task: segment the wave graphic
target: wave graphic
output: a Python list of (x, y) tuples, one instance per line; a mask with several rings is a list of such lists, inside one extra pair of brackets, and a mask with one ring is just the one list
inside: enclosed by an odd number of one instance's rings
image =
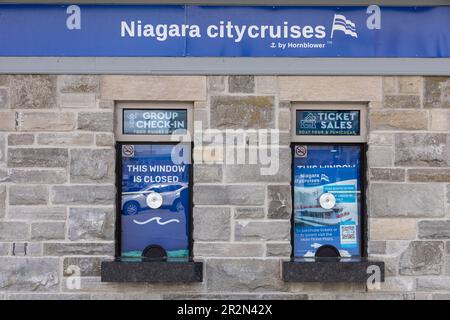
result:
[(178, 223), (180, 223), (181, 222), (177, 219), (172, 219), (165, 221), (161, 222), (162, 217), (154, 217), (145, 221), (139, 222), (141, 221), (133, 220), (133, 222), (139, 225), (144, 225), (149, 223), (153, 221), (155, 221), (160, 225), (164, 225), (175, 222)]

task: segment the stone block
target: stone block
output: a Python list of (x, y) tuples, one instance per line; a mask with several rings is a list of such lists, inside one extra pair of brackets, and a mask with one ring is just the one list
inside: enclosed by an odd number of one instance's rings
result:
[(197, 205), (246, 205), (250, 206), (259, 205), (263, 205), (265, 200), (265, 187), (261, 185), (228, 185), (224, 186), (220, 185), (194, 185), (194, 203)]
[(450, 99), (446, 92), (450, 86), (450, 82), (448, 77), (424, 77), (424, 87), (423, 102), (424, 108), (450, 108)]
[(272, 219), (290, 219), (292, 212), (292, 205), (291, 188), (290, 186), (274, 185), (268, 185), (268, 217)]
[(47, 204), (49, 196), (48, 189), (47, 187), (40, 185), (11, 185), (9, 188), (9, 205), (43, 205)]
[(70, 153), (70, 179), (72, 183), (101, 183), (114, 182), (115, 174), (115, 151), (112, 149), (73, 149)]
[(276, 94), (278, 91), (278, 84), (277, 77), (275, 76), (256, 76), (255, 79), (256, 92), (262, 94)]
[(394, 153), (392, 147), (382, 146), (370, 146), (368, 152), (368, 166), (371, 167), (391, 167), (393, 164)]
[(381, 181), (400, 182), (405, 181), (405, 169), (397, 168), (370, 168), (370, 171), (369, 176), (371, 181)]
[(442, 239), (450, 239), (450, 220), (444, 220), (446, 221), (438, 220), (425, 220), (418, 223), (418, 235), (419, 239), (435, 239), (433, 240)]
[(254, 92), (255, 88), (255, 81), (254, 76), (244, 76), (238, 75), (234, 76), (230, 75), (228, 78), (228, 91), (231, 93), (250, 93)]
[(85, 255), (103, 255), (114, 256), (114, 242), (109, 243), (103, 242), (99, 243), (89, 242), (82, 242), (78, 243), (70, 242), (48, 242), (44, 243), (43, 250), (43, 254), (47, 256), (62, 256)]
[(60, 94), (59, 99), (59, 104), (61, 108), (84, 109), (88, 108), (92, 109), (96, 108), (97, 104), (96, 98), (96, 94), (92, 93), (63, 93), (65, 94)]
[(65, 146), (83, 146), (92, 145), (94, 140), (94, 135), (89, 133), (80, 133), (77, 132), (73, 133), (45, 133), (37, 135), (37, 143), (40, 145)]
[(200, 241), (211, 240), (215, 241), (226, 240), (230, 240), (230, 222), (231, 216), (229, 208), (200, 207), (194, 207), (193, 214), (194, 227), (193, 230), (193, 236), (196, 241)]
[(226, 77), (224, 76), (208, 76), (207, 81), (207, 82), (208, 93), (221, 93), (225, 91), (225, 84)]
[(98, 92), (99, 88), (99, 77), (94, 75), (59, 75), (58, 78), (58, 86), (59, 92), (64, 93), (94, 93)]
[(211, 110), (210, 119), (212, 128), (227, 129), (249, 129), (274, 128), (274, 98), (267, 96), (211, 96)]
[(424, 292), (441, 291), (448, 292), (449, 289), (450, 291), (450, 277), (440, 277), (437, 276), (433, 277), (421, 277), (417, 278), (417, 282), (416, 287), (417, 291), (426, 291)]
[(249, 259), (239, 259), (235, 260), (229, 259), (212, 259), (206, 265), (206, 270), (207, 288), (209, 291), (230, 292), (248, 292), (271, 291), (284, 291), (284, 284), (281, 280), (280, 275), (280, 266), (279, 261), (273, 260)]
[(0, 131), (15, 131), (16, 129), (16, 112), (0, 112)]
[(267, 243), (266, 246), (266, 256), (271, 257), (283, 257), (287, 258), (291, 256), (292, 249), (292, 245), (289, 243)]
[[(28, 240), (30, 236), (29, 228), (28, 224), (24, 222), (10, 221), (0, 221), (0, 241), (13, 241)], [(0, 266), (1, 269), (1, 263)]]
[(196, 257), (262, 257), (264, 254), (264, 244), (244, 243), (226, 243), (204, 242), (197, 242), (197, 240), (194, 244), (194, 251)]
[(206, 182), (204, 183), (213, 182), (221, 182), (222, 180), (222, 166), (220, 165), (206, 164), (195, 164), (194, 167), (194, 181), (195, 183), (199, 183)]
[(9, 217), (14, 220), (29, 220), (36, 221), (41, 220), (50, 221), (65, 221), (67, 216), (66, 207), (39, 206), (9, 206)]
[(62, 169), (9, 169), (9, 180), (14, 183), (31, 184), (60, 184), (64, 183), (68, 181), (66, 170)]
[(410, 134), (404, 133), (400, 133), (395, 135), (395, 166), (402, 166), (439, 167), (450, 166), (450, 148), (447, 143), (449, 139), (446, 134), (423, 133), (416, 133)]
[(374, 76), (284, 76), (280, 76), (278, 79), (280, 95), (280, 100), (299, 101), (359, 101), (381, 101), (382, 97), (382, 78)]
[(0, 185), (0, 219), (2, 219), (5, 217), (6, 211), (6, 201), (7, 195), (6, 186), (4, 185)]
[(32, 134), (25, 134), (19, 133), (21, 134), (9, 134), (8, 137), (8, 145), (11, 146), (31, 145), (34, 143), (34, 135)]
[(369, 187), (370, 205), (369, 205), (371, 217), (443, 217), (445, 214), (445, 191), (443, 185), (433, 184), (397, 184), (391, 183), (387, 184), (379, 183), (372, 183)]
[(423, 86), (422, 77), (414, 76), (403, 76), (398, 78), (399, 86), (399, 91), (402, 93), (411, 93), (420, 94)]
[(369, 219), (369, 234), (370, 240), (411, 240), (415, 239), (416, 235), (416, 223), (415, 219), (396, 219), (391, 218), (387, 219)]
[(0, 88), (0, 109), (5, 109), (9, 108), (9, 97), (8, 90), (5, 88)]
[(3, 291), (19, 292), (23, 291), (34, 292), (55, 291), (59, 291), (58, 263), (59, 259), (46, 257), (45, 258), (37, 257), (0, 257), (0, 274), (2, 275), (0, 283), (0, 290)]
[(99, 257), (66, 257), (63, 262), (63, 272), (65, 277), (72, 275), (72, 272), (67, 268), (70, 266), (74, 266), (80, 268), (82, 278), (83, 277), (95, 277), (100, 276), (101, 262), (105, 258)]
[(76, 125), (76, 118), (74, 113), (60, 112), (18, 112), (17, 119), (17, 130), (22, 131), (70, 131), (75, 129)]
[(290, 239), (291, 226), (290, 221), (247, 221), (242, 220), (236, 221), (235, 228), (235, 241), (287, 241)]
[(265, 216), (264, 208), (262, 207), (239, 207), (235, 208), (234, 218), (237, 219), (263, 219)]
[(100, 147), (114, 147), (115, 143), (115, 139), (113, 134), (105, 133), (98, 133), (100, 134), (96, 134), (96, 145)]
[(435, 110), (430, 110), (430, 115), (431, 119), (430, 130), (437, 131), (450, 131), (450, 110), (440, 109), (433, 109)]
[(10, 76), (10, 107), (16, 109), (52, 109), (57, 107), (56, 98), (56, 76), (50, 75), (17, 75), (15, 76)]
[(440, 169), (430, 168), (424, 169), (408, 169), (408, 180), (412, 182), (450, 182), (450, 169), (438, 168)]
[(420, 108), (421, 104), (420, 97), (419, 95), (386, 95), (384, 99), (384, 107), (389, 108), (397, 109), (406, 108)]
[(444, 243), (440, 241), (412, 241), (404, 253), (403, 252), (400, 258), (399, 273), (402, 275), (439, 275), (443, 272), (444, 256)]
[(115, 216), (113, 208), (71, 208), (69, 212), (68, 227), (68, 237), (71, 241), (88, 240), (114, 240), (114, 228)]
[(99, 132), (97, 131), (104, 132), (112, 132), (114, 129), (113, 116), (113, 112), (80, 112), (78, 115), (78, 122), (77, 127), (79, 130), (90, 131)]
[(71, 186), (58, 186), (52, 187), (51, 192), (51, 200), (53, 204), (80, 205), (113, 205), (115, 202), (115, 188), (113, 185), (109, 186), (89, 185), (73, 185)]
[(370, 130), (426, 130), (428, 126), (428, 116), (426, 111), (418, 110), (377, 110), (375, 111), (371, 111), (369, 115), (369, 122)]
[(48, 168), (53, 167), (66, 167), (68, 164), (68, 150), (63, 148), (8, 148), (8, 158), (7, 162), (9, 167), (44, 167)]
[(36, 222), (31, 224), (31, 239), (35, 241), (61, 240), (65, 239), (65, 222)]
[(156, 101), (160, 100), (171, 101), (191, 101), (206, 100), (206, 77), (202, 76), (136, 76), (114, 75), (106, 75), (101, 78), (101, 98), (111, 100), (139, 100)]

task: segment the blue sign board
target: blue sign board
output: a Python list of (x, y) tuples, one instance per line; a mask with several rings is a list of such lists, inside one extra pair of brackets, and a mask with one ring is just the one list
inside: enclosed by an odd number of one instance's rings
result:
[(361, 173), (360, 162), (361, 150), (359, 146), (351, 145), (295, 145), (294, 156), (294, 257), (314, 257), (319, 248), (325, 245), (336, 247), (342, 257), (360, 256), (360, 228), (359, 223), (361, 211), (361, 190), (360, 179)]
[(123, 109), (123, 134), (142, 135), (158, 135), (171, 134), (177, 130), (187, 130), (187, 109), (178, 109)]
[(189, 258), (189, 219), (190, 215), (189, 192), (190, 166), (189, 162), (190, 150), (188, 145), (160, 144), (123, 144), (121, 152), (122, 165), (121, 222), (122, 233), (121, 242), (121, 256), (126, 257), (141, 257), (145, 249), (150, 246), (160, 246), (166, 251), (168, 258)]
[(360, 134), (360, 111), (358, 110), (347, 111), (337, 110), (296, 110), (296, 135), (345, 135), (356, 136)]
[(5, 4), (0, 6), (0, 56), (53, 56), (174, 57), (388, 57), (450, 57), (450, 6), (398, 7), (360, 6), (328, 7), (308, 6), (288, 7), (257, 6), (131, 5), (23, 5)]

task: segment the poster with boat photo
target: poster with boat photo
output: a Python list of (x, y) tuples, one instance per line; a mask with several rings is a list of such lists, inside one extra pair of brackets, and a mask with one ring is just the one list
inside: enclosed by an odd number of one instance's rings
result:
[(318, 249), (325, 245), (332, 246), (338, 250), (341, 257), (350, 257), (360, 255), (359, 235), (360, 231), (359, 220), (361, 207), (360, 178), (361, 165), (360, 160), (361, 151), (359, 145), (304, 145), (296, 147), (294, 154), (294, 257), (314, 257)]
[(145, 249), (150, 246), (157, 246), (164, 250), (168, 258), (189, 258), (189, 178), (189, 172), (190, 146), (180, 144), (123, 144), (122, 149), (122, 161), (121, 226), (122, 230), (121, 245), (121, 255), (128, 258), (141, 257)]

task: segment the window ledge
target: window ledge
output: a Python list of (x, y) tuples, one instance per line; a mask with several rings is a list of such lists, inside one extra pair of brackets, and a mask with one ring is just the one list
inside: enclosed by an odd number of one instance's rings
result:
[(330, 260), (324, 259), (300, 259), (302, 260), (288, 261), (284, 261), (282, 264), (282, 277), (285, 282), (346, 282), (361, 283), (366, 282), (369, 277), (374, 274), (373, 270), (367, 270), (371, 266), (379, 267), (380, 273), (379, 281), (384, 282), (385, 268), (384, 262), (378, 261), (370, 261), (366, 259), (351, 259), (347, 260), (343, 259), (339, 260), (334, 259)]
[(101, 282), (138, 282), (161, 283), (179, 283), (202, 282), (203, 278), (203, 262), (183, 261), (176, 261), (172, 262), (162, 261), (140, 261), (136, 262), (128, 261), (103, 261), (101, 267)]

